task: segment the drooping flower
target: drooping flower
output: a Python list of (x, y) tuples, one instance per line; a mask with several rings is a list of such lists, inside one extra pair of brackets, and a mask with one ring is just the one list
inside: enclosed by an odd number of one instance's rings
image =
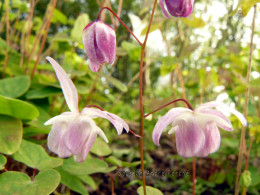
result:
[(116, 56), (116, 37), (115, 32), (111, 27), (100, 20), (98, 20), (89, 24), (84, 28), (83, 33), (83, 42), (85, 50), (89, 59), (89, 65), (91, 70), (95, 72), (97, 72), (104, 63), (106, 63), (113, 64), (115, 60)]
[(152, 136), (154, 144), (159, 145), (159, 140), (162, 133), (165, 128), (172, 122), (172, 127), (168, 134), (175, 133), (176, 137), (176, 142), (177, 150), (178, 154), (184, 157), (191, 157), (195, 156), (202, 157), (208, 156), (208, 154), (216, 152), (219, 148), (221, 139), (220, 134), (218, 127), (228, 131), (232, 131), (233, 129), (232, 125), (229, 119), (220, 111), (213, 109), (214, 107), (219, 108), (225, 109), (237, 116), (241, 122), (243, 126), (247, 125), (246, 119), (241, 113), (234, 109), (229, 107), (223, 103), (215, 101), (213, 101), (201, 105), (193, 111), (191, 109), (178, 107), (170, 110), (162, 117), (158, 120), (154, 128)]
[(187, 17), (192, 13), (193, 9), (194, 0), (160, 0), (160, 3), (159, 1), (162, 11), (163, 15), (167, 18), (170, 18), (169, 14), (175, 17)]
[(99, 110), (95, 108), (84, 108), (80, 113), (78, 107), (78, 96), (77, 91), (73, 83), (69, 77), (59, 64), (55, 60), (48, 56), (47, 59), (52, 65), (56, 73), (58, 79), (60, 83), (64, 96), (68, 106), (71, 112), (65, 112), (48, 120), (44, 125), (52, 125), (52, 128), (48, 136), (47, 145), (50, 150), (55, 153), (61, 158), (65, 157), (69, 157), (74, 155), (74, 160), (78, 162), (82, 162), (86, 159), (87, 155), (95, 140), (98, 133), (107, 143), (108, 141), (104, 133), (95, 123), (93, 119), (99, 117), (105, 118), (109, 120), (114, 126), (119, 134), (121, 134), (124, 128), (128, 133), (129, 127), (125, 121), (116, 115), (105, 111)]

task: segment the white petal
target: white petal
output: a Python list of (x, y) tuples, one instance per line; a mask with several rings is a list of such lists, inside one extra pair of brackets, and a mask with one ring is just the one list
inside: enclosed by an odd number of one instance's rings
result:
[(201, 113), (210, 114), (211, 114), (221, 118), (227, 122), (231, 127), (224, 126), (220, 124), (216, 124), (223, 129), (228, 131), (232, 131), (233, 129), (232, 125), (229, 119), (221, 112), (217, 110), (209, 109), (203, 109), (198, 111)]
[(218, 107), (223, 108), (234, 114), (241, 122), (243, 126), (247, 126), (247, 122), (244, 116), (239, 112), (235, 109), (232, 108), (221, 102), (213, 101), (211, 102), (210, 102), (200, 105), (198, 108), (197, 107), (195, 111), (200, 111), (198, 110), (206, 109), (214, 107)]
[(56, 73), (57, 77), (59, 81), (66, 101), (69, 108), (72, 112), (79, 112), (78, 109), (78, 94), (76, 88), (73, 83), (69, 77), (59, 64), (53, 59), (50, 57), (45, 58), (51, 63)]
[(107, 119), (113, 124), (117, 131), (119, 135), (120, 134), (121, 134), (123, 130), (123, 127), (127, 132), (129, 131), (129, 127), (125, 121), (121, 118), (114, 114), (104, 111), (99, 110), (94, 108), (84, 108), (81, 113), (82, 114), (86, 115), (92, 118), (96, 118), (99, 117)]
[(181, 108), (181, 107), (179, 108), (174, 108), (170, 110), (162, 117), (158, 120), (154, 128), (152, 136), (154, 144), (159, 146), (160, 145), (159, 142), (161, 135), (164, 129), (171, 123), (180, 115), (183, 113), (188, 113), (192, 112), (191, 110), (186, 108)]
[(107, 144), (109, 142), (106, 136), (102, 130), (98, 127), (97, 126), (98, 133), (103, 139)]
[(198, 113), (194, 113), (196, 119), (198, 123), (201, 128), (205, 128), (208, 123), (210, 122), (214, 122), (223, 126), (225, 126), (229, 128), (232, 128), (232, 125), (224, 120), (218, 116), (211, 114)]
[(71, 112), (65, 112), (61, 114), (50, 119), (43, 124), (46, 125), (51, 125), (55, 123), (62, 122), (70, 123), (71, 122), (78, 116)]

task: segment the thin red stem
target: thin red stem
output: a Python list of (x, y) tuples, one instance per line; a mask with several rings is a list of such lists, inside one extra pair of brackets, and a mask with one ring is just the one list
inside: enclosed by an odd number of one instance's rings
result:
[[(140, 66), (139, 75), (140, 73), (139, 80), (139, 94), (140, 112), (140, 136), (143, 137), (144, 137), (144, 116), (143, 97), (143, 71), (144, 57), (146, 44), (150, 30), (157, 3), (157, 0), (155, 0), (154, 3), (153, 8), (148, 26), (148, 28), (146, 34), (145, 39), (143, 44), (141, 44), (141, 53), (140, 62)], [(145, 179), (144, 160), (144, 154), (143, 147), (144, 149), (143, 139), (140, 139), (139, 144), (140, 142), (140, 149), (141, 165), (142, 173), (143, 189), (144, 195), (146, 195), (146, 184)]]
[(196, 173), (196, 157), (193, 157), (192, 170), (193, 168), (192, 182), (193, 183), (192, 190), (192, 195), (195, 195), (195, 187)]
[(32, 177), (32, 181), (34, 181), (36, 173), (37, 169), (36, 171), (36, 168), (34, 168)]
[(163, 108), (164, 108), (171, 104), (175, 103), (179, 101), (183, 101), (187, 105), (189, 109), (194, 110), (193, 108), (187, 100), (180, 98), (182, 99), (177, 99), (170, 102), (164, 105), (149, 113), (145, 115), (144, 114), (144, 118), (145, 118), (150, 115), (162, 109)]
[(8, 169), (4, 167), (4, 169), (3, 167), (4, 171), (8, 172)]
[(86, 107), (90, 108), (93, 107), (100, 109), (102, 111), (106, 111), (104, 109), (96, 105), (90, 105)]
[(142, 44), (139, 40), (134, 34), (127, 26), (117, 15), (113, 10), (108, 7), (102, 7), (100, 11), (99, 10), (98, 18), (96, 19), (100, 20), (102, 11), (105, 9), (109, 10), (118, 20), (129, 32), (136, 40), (141, 47), (142, 45)]

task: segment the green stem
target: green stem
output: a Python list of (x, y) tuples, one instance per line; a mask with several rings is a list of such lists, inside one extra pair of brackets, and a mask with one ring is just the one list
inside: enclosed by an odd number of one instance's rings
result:
[[(254, 14), (252, 24), (251, 30), (252, 29), (250, 45), (250, 49), (248, 67), (247, 74), (247, 78), (246, 83), (247, 81), (245, 96), (244, 115), (246, 118), (247, 116), (248, 107), (249, 97), (249, 90), (248, 83), (250, 82), (251, 70), (251, 65), (253, 49), (253, 41), (255, 24), (256, 12), (257, 7), (254, 4)], [(238, 159), (237, 166), (237, 172), (235, 190), (235, 195), (238, 195), (239, 193), (239, 180), (241, 171), (243, 156), (244, 151), (246, 153), (243, 148), (244, 144), (246, 143), (245, 140), (246, 127), (243, 126), (241, 132), (240, 142)]]
[(146, 195), (146, 186), (145, 179), (144, 160), (144, 154), (143, 149), (144, 145), (143, 141), (144, 129), (144, 117), (143, 98), (143, 69), (144, 59), (145, 49), (147, 41), (151, 26), (157, 3), (157, 0), (155, 0), (154, 3), (152, 12), (145, 38), (145, 39), (142, 45), (141, 46), (141, 52), (140, 63), (140, 67), (139, 74), (140, 72), (139, 81), (139, 94), (140, 112), (140, 137), (141, 135), (142, 139), (140, 139), (140, 149), (141, 165), (142, 173), (143, 187), (144, 195)]

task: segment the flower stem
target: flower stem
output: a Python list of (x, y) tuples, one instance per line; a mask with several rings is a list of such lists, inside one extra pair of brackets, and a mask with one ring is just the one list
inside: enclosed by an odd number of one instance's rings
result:
[(2, 74), (2, 78), (4, 78), (5, 75), (8, 62), (8, 52), (10, 43), (10, 39), (9, 35), (10, 31), (9, 28), (10, 30), (9, 15), (9, 7), (8, 2), (10, 1), (6, 0), (5, 1), (5, 5), (6, 13), (5, 12), (6, 19), (6, 45), (5, 56), (3, 70)]
[(41, 44), (40, 49), (39, 51), (35, 62), (31, 73), (31, 80), (33, 79), (38, 63), (39, 63), (41, 54), (44, 48), (48, 33), (49, 28), (50, 28), (52, 16), (53, 16), (53, 13), (56, 6), (57, 0), (53, 0), (51, 11), (48, 19), (47, 26), (45, 30), (46, 30), (42, 41)]
[(179, 101), (183, 101), (188, 107), (190, 110), (195, 110), (193, 108), (187, 100), (183, 99), (178, 99), (174, 100), (164, 105), (149, 113), (145, 115), (144, 114), (144, 118), (145, 118), (150, 115), (160, 110), (165, 107), (166, 107), (171, 104), (175, 103)]
[(108, 7), (103, 7), (99, 12), (97, 19), (99, 20), (101, 16), (102, 11), (105, 9), (109, 10), (118, 20), (129, 32), (136, 40), (141, 47), (143, 45), (139, 40), (134, 34), (127, 26), (117, 15), (113, 10)]
[[(236, 180), (235, 191), (235, 195), (238, 195), (239, 193), (239, 178), (240, 178), (242, 162), (243, 158), (243, 154), (244, 150), (243, 149), (243, 145), (246, 143), (245, 140), (246, 127), (243, 126), (241, 132), (240, 142), (238, 159), (237, 166)], [(251, 72), (251, 67), (253, 48), (253, 41), (255, 24), (256, 12), (257, 7), (254, 4), (254, 13), (252, 21), (251, 34), (250, 49), (248, 66), (246, 83), (248, 84), (250, 80)], [(244, 112), (244, 116), (247, 117), (248, 106), (249, 98), (249, 87), (250, 86), (246, 85), (245, 99)]]
[(193, 161), (192, 166), (193, 173), (191, 174), (193, 174), (192, 177), (192, 184), (193, 182), (192, 191), (192, 195), (195, 195), (195, 186), (196, 172), (196, 157), (193, 157)]
[[(144, 132), (144, 117), (143, 98), (143, 69), (144, 59), (145, 49), (147, 41), (151, 26), (157, 3), (157, 0), (155, 0), (154, 3), (148, 27), (143, 44), (141, 44), (141, 51), (140, 64), (139, 75), (140, 73), (139, 80), (139, 94), (140, 112), (140, 136), (143, 138)], [(144, 195), (146, 195), (146, 186), (145, 179), (144, 162), (144, 155), (143, 148), (144, 144), (143, 143), (143, 139), (141, 139), (140, 140), (140, 148), (141, 166), (142, 171), (143, 189)]]

